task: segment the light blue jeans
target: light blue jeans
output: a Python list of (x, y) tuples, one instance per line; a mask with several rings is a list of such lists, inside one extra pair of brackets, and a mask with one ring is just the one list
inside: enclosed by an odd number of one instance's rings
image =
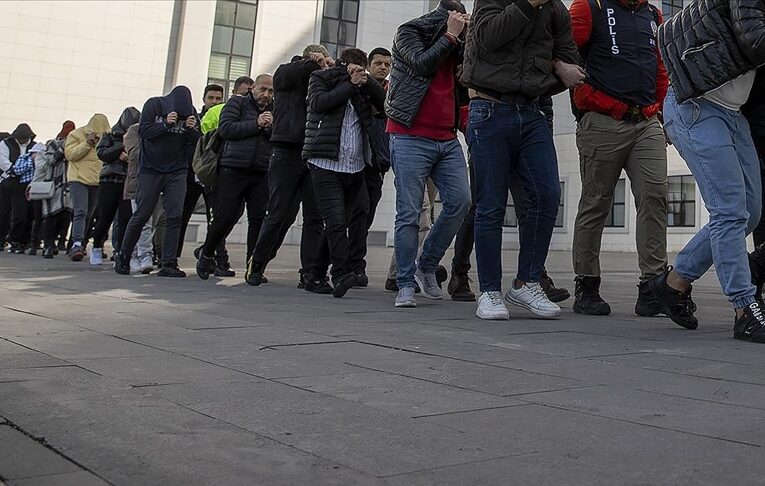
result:
[(756, 288), (752, 285), (745, 238), (757, 225), (760, 219), (762, 194), (759, 159), (751, 137), (749, 125), (741, 113), (731, 111), (702, 98), (694, 99), (678, 104), (674, 92), (671, 88), (664, 103), (665, 127), (670, 138), (691, 170), (710, 216), (709, 221), (691, 240), (676, 257), (675, 270), (682, 278), (691, 281), (699, 279), (714, 264), (723, 291), (735, 308), (740, 309), (755, 301)]
[[(396, 211), (394, 243), (396, 254), (398, 288), (415, 287), (414, 275), (417, 267), (426, 273), (434, 272), (459, 229), (470, 206), (471, 198), (465, 158), (459, 140), (441, 141), (420, 137), (393, 134), (390, 138), (391, 164), (395, 177), (394, 183), (396, 190)], [(416, 263), (418, 246), (419, 221), (428, 177), (432, 179), (439, 192), (442, 210), (425, 240), (419, 259)]]

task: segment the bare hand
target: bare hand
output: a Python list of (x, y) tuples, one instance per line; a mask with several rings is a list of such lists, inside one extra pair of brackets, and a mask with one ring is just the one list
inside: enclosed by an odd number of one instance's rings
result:
[(189, 116), (186, 120), (184, 125), (188, 128), (194, 129), (197, 125), (196, 118), (193, 116)]
[(257, 122), (259, 127), (266, 128), (271, 126), (273, 121), (272, 113), (270, 112), (265, 112), (260, 115), (259, 116)]
[(99, 137), (94, 133), (88, 133), (86, 136), (86, 140), (87, 142), (90, 146), (95, 147), (99, 140)]
[(462, 14), (456, 11), (449, 11), (449, 16), (447, 22), (447, 32), (457, 37), (461, 35), (467, 24), (467, 22)]
[(124, 162), (127, 161), (127, 154), (124, 150), (120, 153), (119, 158), (119, 160)]
[(566, 63), (561, 61), (559, 61), (554, 64), (554, 70), (555, 74), (563, 83), (566, 88), (569, 88), (581, 86), (584, 82), (586, 75), (584, 70), (580, 65)]
[(336, 62), (332, 57), (326, 57), (325, 60), (325, 64), (327, 68), (330, 68), (335, 66)]
[(177, 123), (178, 119), (178, 115), (177, 113), (173, 111), (174, 112), (169, 113), (166, 118), (166, 123), (171, 124), (171, 125)]
[(550, 0), (528, 0), (529, 3), (532, 7), (537, 8), (543, 5), (549, 1)]
[(366, 84), (368, 77), (366, 71), (363, 70), (354, 72), (351, 76), (351, 83), (357, 86), (360, 86)]
[(322, 69), (325, 65), (325, 58), (321, 53), (315, 52), (313, 52), (309, 54), (309, 59), (314, 62), (318, 64)]

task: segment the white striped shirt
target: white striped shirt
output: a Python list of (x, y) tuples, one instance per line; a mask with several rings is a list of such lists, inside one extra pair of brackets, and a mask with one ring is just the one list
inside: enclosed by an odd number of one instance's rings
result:
[(317, 167), (334, 172), (345, 173), (356, 173), (362, 171), (366, 164), (367, 151), (364, 146), (364, 137), (360, 120), (350, 100), (348, 100), (344, 115), (341, 133), (338, 160), (334, 160), (326, 158), (314, 158), (308, 159), (309, 163)]

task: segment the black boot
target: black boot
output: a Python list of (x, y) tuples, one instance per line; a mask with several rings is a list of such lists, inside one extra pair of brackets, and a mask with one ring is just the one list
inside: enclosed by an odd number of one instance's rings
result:
[(305, 289), (307, 280), (304, 270), (302, 268), (298, 270), (299, 275), (299, 279), (297, 287), (299, 289)]
[(234, 270), (231, 268), (229, 259), (227, 254), (224, 256), (215, 256), (215, 269), (214, 273), (216, 277), (235, 277), (236, 274)]
[(763, 308), (762, 302), (758, 300), (744, 308), (743, 315), (735, 320), (734, 331), (734, 339), (746, 340), (758, 343), (765, 343), (765, 311)]
[(43, 258), (48, 259), (53, 259), (54, 257), (54, 248), (52, 247), (45, 247), (43, 250)]
[(331, 294), (335, 293), (333, 287), (329, 284), (329, 280), (327, 276), (318, 279), (305, 275), (306, 280), (304, 290), (314, 293), (324, 295)]
[(369, 284), (369, 280), (366, 274), (364, 269), (361, 269), (355, 272), (355, 282), (354, 287), (366, 288)]
[(203, 280), (209, 279), (210, 274), (214, 273), (216, 269), (214, 258), (205, 256), (203, 251), (197, 252), (195, 250), (194, 254), (198, 256), (196, 267), (196, 272), (199, 277)]
[(673, 322), (686, 329), (693, 330), (698, 327), (698, 322), (694, 314), (696, 307), (691, 297), (692, 286), (684, 293), (669, 287), (666, 282), (668, 276), (673, 267), (668, 267), (666, 271), (646, 282), (655, 299), (661, 304), (662, 310)]
[(353, 273), (346, 273), (333, 281), (334, 286), (333, 293), (334, 298), (342, 298), (355, 284), (357, 280), (357, 275)]
[(124, 275), (130, 275), (130, 259), (124, 256), (120, 253), (116, 253), (115, 256), (114, 269), (117, 274)]
[(765, 284), (765, 243), (758, 246), (753, 252), (748, 255), (750, 267), (752, 284), (756, 286), (757, 292), (756, 294), (758, 297), (762, 295), (763, 287)]
[(180, 278), (186, 277), (186, 273), (184, 271), (180, 270), (177, 264), (177, 260), (172, 262), (169, 262), (163, 265), (161, 269), (157, 274), (159, 277), (163, 277)]
[(599, 294), (599, 289), (601, 281), (601, 277), (594, 277), (578, 276), (575, 280), (576, 284), (575, 291), (575, 301), (573, 307), (574, 312), (587, 315), (610, 315), (611, 309), (608, 303), (603, 300)]
[(385, 290), (394, 292), (398, 292), (399, 290), (396, 279), (394, 279), (386, 278), (385, 287), (384, 285)]
[(469, 265), (462, 264), (457, 266), (452, 265), (452, 273), (446, 290), (454, 301), (467, 302), (474, 302), (476, 299), (475, 293), (471, 290), (470, 285), (471, 280), (468, 275), (470, 267)]
[(263, 264), (259, 262), (255, 262), (253, 257), (250, 257), (248, 261), (247, 267), (245, 273), (245, 281), (250, 285), (255, 286), (259, 286), (263, 281)]
[(658, 301), (649, 288), (647, 281), (638, 284), (638, 289), (639, 289), (637, 301), (635, 307), (635, 314), (644, 317), (653, 317), (662, 313), (662, 307), (660, 302)]
[(570, 298), (570, 294), (568, 290), (564, 288), (557, 288), (545, 269), (544, 268), (539, 278), (539, 283), (542, 289), (550, 301), (554, 303), (562, 302)]

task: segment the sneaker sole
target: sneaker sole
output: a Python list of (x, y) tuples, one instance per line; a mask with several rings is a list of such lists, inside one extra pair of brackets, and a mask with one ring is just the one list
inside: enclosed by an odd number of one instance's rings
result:
[[(441, 300), (443, 299), (443, 295), (439, 295), (435, 296), (431, 295), (426, 292), (422, 291), (421, 295), (429, 299), (434, 300)], [(415, 275), (414, 278), (416, 282), (420, 289), (424, 289), (425, 287), (423, 283), (419, 277)]]
[(534, 308), (522, 302), (518, 301), (507, 295), (505, 295), (505, 301), (510, 304), (523, 308), (540, 317), (547, 318), (557, 318), (561, 316), (561, 310), (549, 312)]
[(509, 313), (505, 315), (481, 315), (477, 310), (475, 314), (479, 319), (486, 320), (510, 320), (510, 318)]
[(405, 303), (396, 303), (395, 302), (394, 307), (399, 308), (416, 308), (417, 306), (416, 302), (407, 302)]

